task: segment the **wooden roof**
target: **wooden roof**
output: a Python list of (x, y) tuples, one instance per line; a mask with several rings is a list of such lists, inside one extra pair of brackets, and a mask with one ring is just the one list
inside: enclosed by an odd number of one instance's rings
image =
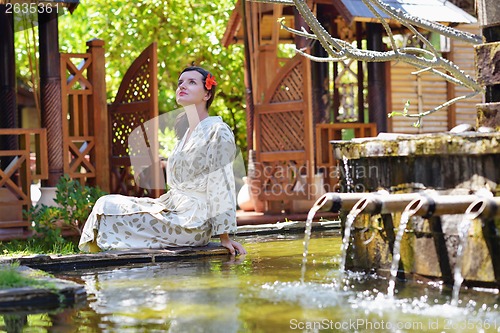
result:
[[(464, 23), (469, 24), (477, 22), (477, 19), (449, 1), (437, 0), (384, 0), (384, 2), (393, 7), (414, 16), (428, 20), (443, 23)], [(332, 1), (332, 5), (337, 8), (342, 15), (348, 22), (359, 21), (378, 21), (374, 14), (365, 6), (362, 0), (340, 0)], [(389, 17), (381, 12), (383, 18)]]
[[(244, 33), (242, 27), (243, 20), (242, 19), (242, 5), (241, 0), (238, 0), (230, 17), (221, 43), (226, 47), (232, 44), (239, 43), (243, 43)], [(263, 40), (271, 40), (272, 32), (276, 23), (272, 14), (272, 5), (268, 4), (259, 4), (261, 7), (261, 12), (262, 16), (260, 24), (261, 34)], [(279, 38), (281, 42), (292, 42), (294, 39), (294, 35), (283, 29), (280, 29), (279, 34)], [(285, 19), (286, 25), (293, 27), (295, 20), (294, 16), (286, 12), (280, 16)]]
[[(446, 24), (459, 23), (463, 23), (467, 24), (476, 23), (477, 19), (449, 1), (439, 0), (383, 0), (388, 4), (395, 8), (403, 11), (417, 17)], [(316, 3), (324, 5), (331, 5), (348, 23), (357, 22), (379, 22), (375, 16), (364, 4), (361, 0), (315, 0)], [(242, 14), (242, 5), (241, 0), (238, 0), (228, 22), (224, 35), (222, 39), (222, 44), (226, 47), (232, 43), (243, 43)], [(274, 24), (272, 10), (270, 10), (268, 16), (264, 9), (260, 24), (261, 30), (261, 35), (265, 39), (269, 34), (269, 40)], [(284, 30), (280, 29), (280, 42), (289, 42), (293, 41), (293, 35)], [(286, 25), (290, 27), (294, 26), (294, 15), (282, 15), (285, 19)], [(268, 7), (273, 5), (266, 4)], [(383, 17), (387, 17), (384, 13)]]

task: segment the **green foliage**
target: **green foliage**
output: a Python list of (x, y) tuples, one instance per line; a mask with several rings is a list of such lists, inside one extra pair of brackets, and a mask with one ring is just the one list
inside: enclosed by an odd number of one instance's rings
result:
[(7, 242), (0, 242), (0, 253), (6, 256), (27, 256), (37, 254), (74, 254), (79, 252), (75, 243), (70, 239), (60, 238), (59, 241), (51, 244), (40, 237), (35, 237), (25, 240), (14, 240)]
[[(407, 100), (404, 106), (403, 111), (403, 112), (394, 111), (388, 114), (389, 119), (390, 118), (396, 116), (408, 116), (409, 112), (410, 102), (410, 100)], [(417, 128), (421, 127), (422, 121), (422, 117), (418, 117), (416, 122), (412, 126)]]
[(167, 127), (166, 126), (162, 133), (161, 129), (159, 132), (158, 140), (160, 145), (160, 153), (161, 157), (168, 158), (171, 154), (172, 153), (176, 143), (177, 139), (175, 134), (175, 130)]
[(396, 116), (407, 116), (409, 112), (410, 102), (410, 100), (407, 100), (405, 104), (402, 112), (397, 111), (393, 111), (390, 113), (388, 115), (389, 118)]
[(63, 176), (57, 185), (56, 197), (54, 200), (59, 206), (60, 211), (62, 219), (65, 223), (74, 225), (81, 229), (88, 217), (97, 199), (107, 193), (96, 187), (84, 186), (83, 187), (79, 181), (70, 179), (68, 176)]
[(83, 226), (98, 198), (105, 194), (105, 192), (95, 187), (83, 186), (76, 180), (72, 180), (68, 176), (64, 176), (59, 181), (57, 185), (55, 202), (57, 206), (48, 206), (44, 205), (33, 207), (26, 212), (27, 217), (32, 223), (32, 227), (36, 234), (32, 237), (27, 244), (41, 252), (74, 252), (73, 243), (62, 236), (61, 232), (63, 228), (70, 228), (79, 232)]
[(0, 265), (0, 289), (16, 288), (29, 286), (36, 287), (54, 289), (54, 284), (43, 280), (37, 279), (37, 276), (32, 276), (19, 272), (19, 263), (15, 263), (10, 265)]
[(61, 16), (59, 22), (60, 32), (59, 39), (62, 52), (85, 52), (85, 42), (94, 38), (105, 40), (106, 56), (106, 79), (108, 95), (108, 101), (112, 101), (117, 92), (121, 81), (127, 69), (146, 47), (153, 42), (157, 43), (158, 55), (159, 109), (161, 114), (178, 108), (175, 99), (175, 91), (179, 74), (184, 67), (195, 64), (206, 68), (214, 73), (218, 83), (216, 97), (210, 111), (212, 115), (218, 114), (233, 128), (237, 143), (242, 151), (246, 151), (246, 129), (244, 75), (244, 54), (242, 45), (235, 45), (225, 48), (221, 42), (229, 17), (235, 5), (235, 0), (210, 1), (206, 0), (178, 0), (172, 1), (158, 0), (121, 1), (117, 0), (82, 0), (74, 13)]
[[(175, 99), (175, 91), (179, 74), (184, 67), (194, 64), (205, 67), (214, 73), (218, 83), (217, 94), (209, 112), (213, 115), (219, 115), (233, 128), (237, 144), (245, 155), (247, 149), (244, 74), (244, 53), (242, 44), (237, 44), (226, 48), (220, 43), (231, 13), (237, 0), (210, 1), (206, 0), (144, 0), (132, 1), (110, 0), (81, 0), (75, 11), (59, 17), (59, 40), (61, 53), (86, 53), (86, 41), (96, 38), (105, 40), (106, 58), (106, 78), (108, 102), (112, 102), (128, 68), (144, 49), (153, 42), (157, 42), (158, 56), (158, 97), (160, 114), (178, 109)], [(15, 36), (17, 75), (33, 87), (38, 86), (37, 69), (34, 65), (37, 52), (34, 47), (38, 42), (38, 32), (35, 28), (17, 31)]]

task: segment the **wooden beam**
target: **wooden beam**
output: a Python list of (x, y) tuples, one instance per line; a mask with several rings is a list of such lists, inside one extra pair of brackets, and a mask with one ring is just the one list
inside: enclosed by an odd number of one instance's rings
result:
[(92, 131), (96, 142), (95, 157), (94, 163), (96, 171), (96, 176), (95, 181), (96, 185), (106, 192), (110, 192), (110, 186), (109, 141), (109, 133), (107, 108), (106, 93), (105, 62), (105, 52), (103, 40), (94, 39), (87, 42), (88, 51), (92, 56), (92, 61), (88, 76), (93, 86), (93, 93), (90, 105), (90, 111), (92, 115)]
[(47, 128), (48, 155), (49, 175), (48, 180), (42, 182), (42, 186), (55, 187), (60, 179), (63, 175), (64, 164), (63, 155), (63, 119), (66, 119), (66, 115), (62, 115), (62, 103), (60, 69), (60, 61), (58, 37), (58, 17), (56, 12), (39, 14), (39, 50), (41, 97), (41, 109), (42, 127)]
[[(370, 122), (376, 123), (378, 132), (387, 132), (387, 118), (386, 95), (386, 86), (385, 63), (376, 62), (374, 63), (368, 63), (368, 94), (369, 104)], [(368, 33), (367, 40), (367, 46), (368, 50), (379, 51), (384, 51), (384, 45), (382, 41), (382, 26), (379, 24), (367, 24), (367, 29)]]
[[(16, 95), (16, 83), (14, 41), (14, 31), (13, 14), (6, 13), (6, 5), (0, 5), (0, 94), (0, 128), (18, 128), (18, 122)], [(4, 136), (0, 138), (0, 149), (16, 149), (18, 145), (14, 137), (10, 136)], [(5, 167), (10, 163), (10, 160), (0, 160), (0, 168)]]

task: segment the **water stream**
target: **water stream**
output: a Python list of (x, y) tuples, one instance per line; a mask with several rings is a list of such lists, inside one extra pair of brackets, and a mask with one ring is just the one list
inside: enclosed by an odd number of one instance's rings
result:
[[(335, 278), (339, 271), (339, 261), (342, 238), (337, 229), (327, 232), (312, 232), (309, 244), (308, 267), (303, 283), (299, 281), (301, 276), (303, 234), (284, 234), (235, 238), (244, 244), (249, 253), (244, 257), (211, 257), (150, 264), (71, 271), (56, 274), (57, 277), (73, 280), (84, 285), (88, 294), (87, 302), (73, 308), (44, 313), (29, 314), (24, 332), (220, 332), (228, 333), (279, 332), (484, 332), (498, 332), (500, 328), (499, 290), (470, 288), (462, 290), (460, 307), (450, 307), (450, 290), (438, 283), (425, 284), (408, 281), (389, 302), (386, 296), (387, 280), (372, 274), (345, 272), (345, 279), (349, 280), (347, 289), (337, 289)], [(11, 322), (14, 314), (0, 313), (0, 331), (6, 331), (6, 321)]]
[(422, 201), (418, 199), (412, 201), (406, 206), (401, 215), (397, 233), (396, 232), (393, 248), (393, 253), (390, 271), (390, 278), (388, 286), (387, 293), (390, 298), (394, 296), (396, 280), (399, 267), (399, 263), (401, 258), (401, 242), (407, 225), (411, 217), (417, 212), (419, 208), (422, 204)]
[(353, 191), (354, 187), (354, 183), (351, 175), (349, 171), (349, 166), (348, 161), (349, 161), (347, 157), (343, 156), (342, 158), (344, 169), (344, 176), (346, 187), (345, 191), (342, 191), (348, 193)]
[(357, 217), (363, 210), (366, 204), (367, 199), (362, 199), (357, 203), (355, 204), (347, 216), (344, 228), (344, 232), (342, 240), (341, 251), (341, 259), (339, 268), (341, 272), (345, 271), (346, 260), (347, 256), (347, 251), (349, 246), (351, 235), (351, 231), (353, 224)]
[(313, 220), (317, 212), (323, 206), (315, 205), (309, 211), (307, 216), (305, 229), (304, 233), (303, 248), (303, 255), (301, 269), (301, 276), (300, 280), (303, 284), (305, 282), (305, 278), (307, 262), (308, 251), (311, 234)]
[(478, 202), (473, 202), (467, 209), (463, 215), (462, 219), (458, 226), (458, 237), (459, 241), (457, 251), (457, 257), (453, 271), (453, 290), (451, 300), (451, 305), (458, 306), (459, 300), (460, 289), (464, 281), (464, 277), (462, 275), (462, 266), (463, 258), (468, 239), (469, 234), (469, 230), (471, 226), (473, 220), (479, 215), (478, 207)]
[(459, 302), (459, 297), (460, 289), (464, 279), (462, 275), (462, 266), (464, 251), (467, 244), (469, 230), (473, 220), (474, 216), (470, 214), (464, 214), (462, 219), (458, 227), (459, 243), (457, 250), (455, 268), (454, 266), (453, 277), (454, 282), (452, 294), (451, 305), (458, 306)]
[(410, 218), (414, 213), (406, 209), (405, 209), (401, 215), (400, 223), (396, 234), (393, 249), (393, 254), (390, 271), (390, 278), (388, 286), (387, 293), (389, 297), (394, 297), (396, 279), (398, 271), (401, 255), (400, 251), (402, 238), (407, 225)]

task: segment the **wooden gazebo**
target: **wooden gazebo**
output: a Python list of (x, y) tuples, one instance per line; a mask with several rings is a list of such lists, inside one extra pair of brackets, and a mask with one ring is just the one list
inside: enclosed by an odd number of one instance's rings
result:
[[(288, 26), (299, 30), (306, 27), (302, 18), (293, 6), (254, 2), (239, 0), (232, 14), (222, 41), (225, 46), (235, 43), (245, 44), (245, 72), (247, 88), (247, 122), (249, 142), (249, 178), (254, 195), (264, 204), (257, 208), (269, 213), (297, 210), (298, 202), (314, 200), (323, 190), (338, 191), (336, 179), (342, 170), (334, 159), (328, 142), (333, 139), (373, 136), (380, 132), (392, 131), (413, 133), (417, 131), (408, 119), (388, 119), (387, 114), (394, 110), (401, 111), (409, 98), (413, 107), (426, 108), (440, 101), (437, 105), (461, 93), (445, 82), (429, 75), (410, 76), (412, 69), (404, 64), (382, 63), (342, 62), (336, 63), (312, 62), (300, 55), (289, 56), (287, 45), (293, 45), (315, 56), (324, 57), (326, 53), (319, 44), (291, 34), (279, 26), (278, 19), (283, 18)], [(372, 50), (385, 50), (384, 29), (373, 14), (363, 4), (361, 0), (312, 0), (306, 2), (318, 19), (331, 35)], [(461, 24), (460, 28), (478, 33), (479, 29), (473, 16), (450, 2), (430, 1), (417, 5), (412, 1), (389, 1), (391, 5), (415, 15), (437, 20), (444, 24)], [(476, 99), (466, 103), (458, 104), (439, 114), (426, 118), (423, 130), (428, 132), (447, 131), (460, 122), (474, 123)], [(455, 51), (460, 51), (461, 57), (454, 60), (466, 71), (473, 73), (473, 47), (445, 40), (442, 50), (452, 60)], [(394, 31), (407, 32), (397, 22), (388, 20)], [(473, 12), (473, 1), (461, 1), (461, 7)]]
[[(35, 112), (41, 119), (40, 123), (20, 121), (20, 106), (32, 104), (33, 100), (27, 96), (25, 89), (18, 89), (15, 75), (14, 38), (14, 18), (4, 1), (0, 0), (0, 240), (27, 237), (30, 223), (22, 215), (22, 210), (31, 207), (31, 183), (36, 180), (41, 180), (42, 189), (46, 188), (52, 191), (64, 174), (87, 185), (98, 186), (106, 192), (139, 195), (158, 195), (159, 190), (147, 192), (137, 186), (131, 174), (131, 167), (127, 157), (126, 137), (139, 124), (158, 115), (157, 94), (157, 67), (156, 44), (152, 43), (132, 64), (125, 75), (115, 100), (108, 106), (106, 98), (104, 40), (94, 39), (87, 42), (87, 50), (83, 53), (59, 53), (58, 15), (56, 11), (40, 13), (36, 19), (39, 35), (40, 110)], [(47, 4), (65, 5), (71, 13), (78, 4), (78, 0), (43, 1)]]

